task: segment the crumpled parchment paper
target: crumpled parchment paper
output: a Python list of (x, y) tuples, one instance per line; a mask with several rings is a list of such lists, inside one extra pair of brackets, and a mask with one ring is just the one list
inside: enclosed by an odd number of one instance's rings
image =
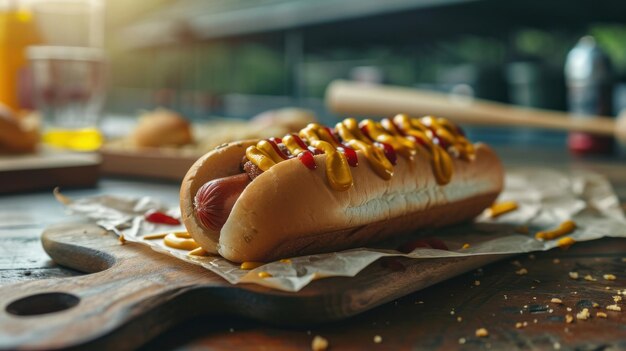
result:
[[(119, 235), (123, 233), (126, 240), (150, 246), (154, 250), (193, 264), (200, 265), (219, 275), (231, 283), (253, 283), (290, 292), (298, 291), (315, 279), (339, 276), (353, 276), (378, 259), (385, 256), (401, 256), (419, 259), (494, 254), (513, 254), (548, 250), (557, 246), (557, 240), (541, 241), (534, 239), (536, 231), (556, 228), (563, 220), (572, 219), (577, 223), (577, 230), (567, 235), (577, 242), (597, 239), (603, 237), (626, 237), (626, 221), (618, 200), (607, 180), (598, 174), (586, 172), (565, 173), (543, 169), (515, 169), (506, 174), (506, 186), (498, 201), (512, 200), (518, 203), (518, 209), (493, 219), (483, 214), (474, 223), (408, 235), (366, 248), (359, 248), (339, 252), (298, 257), (285, 261), (271, 262), (252, 270), (241, 270), (238, 265), (217, 256), (200, 257), (187, 255), (188, 251), (175, 249), (165, 246), (162, 240), (143, 240), (143, 236), (148, 234), (184, 231), (184, 226), (158, 225), (144, 220), (144, 214), (150, 210), (158, 210), (180, 218), (180, 210), (176, 207), (169, 207), (149, 197), (133, 198), (109, 195), (91, 197), (72, 200), (57, 194), (60, 201), (66, 205), (70, 212), (83, 215), (93, 220), (99, 225)], [(394, 250), (400, 245), (420, 237), (434, 237), (443, 241), (450, 250), (419, 248), (407, 255)], [(520, 226), (526, 226), (530, 229), (528, 234), (519, 233)], [(257, 274), (262, 271), (269, 273), (272, 277), (262, 278)], [(469, 248), (463, 248), (463, 244), (469, 244)]]

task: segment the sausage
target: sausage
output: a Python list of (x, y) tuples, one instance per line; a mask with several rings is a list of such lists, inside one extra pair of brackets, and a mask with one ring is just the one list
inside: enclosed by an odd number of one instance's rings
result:
[(194, 199), (194, 205), (196, 213), (202, 225), (211, 230), (220, 230), (226, 221), (236, 200), (248, 184), (263, 172), (262, 170), (251, 162), (244, 156), (241, 163), (242, 173), (237, 175), (216, 179), (205, 183), (197, 192)]
[(202, 225), (211, 230), (219, 231), (227, 220), (236, 201), (246, 187), (251, 181), (250, 176), (246, 173), (242, 173), (236, 175), (212, 180), (201, 186), (194, 198), (194, 206), (196, 214)]

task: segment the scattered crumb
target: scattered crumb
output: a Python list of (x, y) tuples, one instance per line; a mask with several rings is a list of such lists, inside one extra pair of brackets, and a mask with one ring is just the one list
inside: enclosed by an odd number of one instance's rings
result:
[(608, 310), (615, 311), (619, 311), (617, 312), (621, 311), (621, 307), (616, 304), (612, 304), (614, 305), (609, 305), (605, 308)]
[(608, 285), (607, 287), (606, 285), (605, 290), (610, 290), (611, 289)]
[(533, 319), (533, 323), (535, 324), (539, 321), (537, 319)]
[(571, 313), (572, 309), (571, 307), (567, 307), (566, 309), (569, 313), (570, 311)]
[(521, 322), (517, 322), (515, 325), (516, 328), (519, 329), (523, 328), (523, 324)]
[(479, 280), (475, 280), (474, 283), (475, 286), (479, 286), (480, 285), (480, 281)]
[(485, 328), (480, 328), (476, 330), (475, 335), (478, 337), (488, 337), (489, 334), (487, 329)]
[(458, 343), (460, 344), (464, 344), (466, 343), (466, 339), (464, 338), (459, 338)]
[(327, 339), (324, 338), (318, 335), (317, 334), (312, 341), (311, 345), (311, 349), (314, 351), (323, 351), (327, 350), (329, 344)]
[(561, 304), (563, 303), (561, 299), (557, 298), (553, 298), (549, 301), (552, 303)]
[(616, 276), (612, 274), (604, 274), (603, 277), (606, 280), (616, 280)]
[(613, 296), (613, 300), (614, 302), (618, 302), (622, 301), (622, 297), (618, 295), (614, 295), (616, 296)]
[(518, 275), (525, 275), (529, 272), (528, 271), (526, 268), (522, 268), (518, 270), (515, 273)]
[(457, 322), (462, 322), (462, 317), (458, 316), (460, 317), (457, 317)]
[(594, 302), (592, 302), (592, 307), (597, 308), (601, 307), (600, 306), (598, 303)]
[(124, 234), (121, 234), (118, 239), (120, 244), (123, 245), (127, 242), (126, 241)]
[(590, 314), (588, 308), (584, 308), (581, 312), (577, 313), (576, 318), (579, 320), (587, 320), (590, 316)]
[(536, 289), (536, 287), (535, 286), (531, 286), (530, 289)]
[(450, 313), (450, 315), (455, 315), (455, 311), (453, 310), (451, 310)]
[(601, 318), (607, 318), (607, 314), (603, 312), (597, 312), (596, 315), (596, 317)]
[(503, 294), (504, 299), (507, 300), (508, 298), (509, 297), (505, 294), (504, 296)]
[(554, 350), (560, 350), (561, 346), (559, 342), (555, 342), (553, 345)]
[(549, 313), (553, 313), (555, 311), (553, 309), (549, 309), (548, 311)]
[(534, 300), (538, 299), (536, 297), (532, 297), (533, 301)]
[(416, 304), (424, 304), (424, 301), (420, 301), (422, 300), (418, 301), (417, 300)]
[(379, 344), (382, 342), (382, 337), (379, 335), (375, 335), (373, 339), (374, 343)]
[(597, 281), (597, 279), (592, 276), (588, 274), (589, 275), (585, 275), (584, 279), (588, 281)]
[(566, 324), (567, 323), (572, 323), (573, 321), (573, 316), (569, 314), (568, 313), (565, 317)]
[(462, 245), (462, 249), (466, 249), (470, 248), (470, 244), (468, 243), (466, 243)]
[(555, 264), (559, 264), (560, 262), (561, 261), (557, 258), (556, 258), (551, 261)]
[(579, 277), (579, 276), (578, 272), (569, 272), (569, 277), (572, 279), (578, 279)]
[(511, 261), (511, 265), (512, 264), (518, 267), (521, 267), (521, 265), (520, 261), (516, 260), (512, 260), (514, 261)]

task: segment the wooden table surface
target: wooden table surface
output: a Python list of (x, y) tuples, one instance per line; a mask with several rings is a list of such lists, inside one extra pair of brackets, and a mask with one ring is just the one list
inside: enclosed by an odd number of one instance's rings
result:
[[(585, 350), (626, 349), (626, 303), (621, 301), (622, 312), (607, 311), (605, 307), (611, 304), (619, 289), (626, 301), (626, 239), (604, 239), (593, 242), (576, 244), (567, 251), (558, 250), (519, 257), (494, 264), (407, 296), (350, 319), (330, 324), (294, 328), (268, 325), (235, 318), (198, 318), (183, 323), (146, 344), (142, 349), (219, 350), (309, 350), (314, 336), (319, 335), (327, 339), (331, 350), (470, 349), (580, 349)], [(27, 280), (77, 275), (81, 273), (55, 265), (46, 255), (40, 245), (39, 237), (44, 227), (71, 219), (49, 192), (0, 196), (0, 285)], [(507, 167), (532, 165), (563, 169), (589, 169), (604, 174), (611, 181), (622, 203), (626, 203), (626, 159), (575, 159), (563, 152), (522, 149), (500, 150)], [(176, 205), (178, 198), (178, 184), (126, 180), (102, 179), (98, 188), (67, 191), (66, 196), (77, 197), (99, 194), (150, 195)], [(587, 320), (576, 320), (576, 313), (588, 307), (592, 317)], [(490, 336), (477, 339), (475, 330), (486, 327)], [(573, 281), (567, 274), (577, 270), (581, 278)], [(603, 279), (603, 274), (614, 274), (618, 279), (610, 281)], [(515, 273), (522, 266), (529, 272), (523, 276)], [(588, 273), (598, 280), (592, 282), (582, 278)], [(574, 317), (574, 323), (565, 323), (567, 313)], [(596, 311), (607, 313), (607, 318), (596, 317)], [(550, 302), (552, 298), (562, 299), (562, 305)]]

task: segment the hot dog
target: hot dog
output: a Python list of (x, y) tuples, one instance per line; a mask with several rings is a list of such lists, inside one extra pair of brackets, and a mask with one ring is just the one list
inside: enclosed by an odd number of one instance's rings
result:
[(203, 156), (191, 167), (183, 181), (180, 195), (182, 220), (191, 236), (208, 252), (217, 253), (234, 262), (255, 261), (267, 262), (277, 259), (307, 254), (333, 251), (362, 245), (418, 229), (438, 227), (472, 219), (493, 202), (502, 189), (503, 171), (500, 161), (488, 145), (468, 143), (462, 130), (445, 119), (430, 117), (418, 119), (399, 115), (380, 121), (346, 119), (332, 128), (311, 124), (298, 133), (276, 138), (235, 142), (223, 145)]

